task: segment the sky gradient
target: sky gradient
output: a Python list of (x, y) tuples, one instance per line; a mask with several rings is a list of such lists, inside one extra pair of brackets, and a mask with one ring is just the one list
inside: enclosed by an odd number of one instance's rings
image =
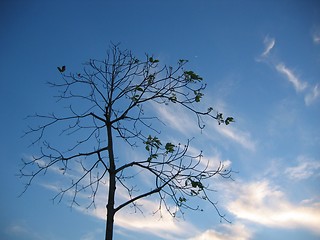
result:
[[(187, 239), (191, 240), (222, 239), (255, 240), (306, 239), (313, 240), (320, 238), (320, 70), (320, 1), (208, 1), (171, 1), (167, 0), (159, 1), (84, 1), (35, 1), (5, 0), (0, 2), (0, 103), (2, 111), (1, 126), (1, 201), (0, 238), (4, 240), (35, 240), (104, 239), (106, 188), (97, 197), (97, 208), (86, 210), (84, 206), (70, 208), (70, 199), (66, 198), (60, 203), (53, 204), (51, 200), (58, 186), (66, 184), (63, 177), (53, 170), (46, 176), (40, 177), (22, 197), (18, 197), (24, 186), (24, 181), (16, 176), (21, 166), (20, 159), (32, 156), (38, 149), (28, 147), (30, 138), (20, 138), (30, 122), (24, 118), (29, 114), (59, 112), (59, 108), (53, 97), (56, 92), (45, 83), (60, 80), (60, 75), (56, 66), (66, 65), (68, 69), (76, 71), (90, 58), (103, 59), (111, 42), (120, 43), (122, 48), (129, 49), (139, 57), (148, 52), (165, 64), (174, 64), (179, 59), (189, 59), (188, 66), (205, 79), (207, 86), (202, 104), (211, 106), (227, 115), (232, 115), (237, 122), (229, 126), (218, 126), (215, 122), (208, 123), (203, 132), (196, 128), (194, 117), (178, 108), (153, 107), (154, 114), (167, 123), (162, 132), (166, 138), (183, 142), (194, 137), (190, 151), (203, 150), (205, 158), (214, 165), (222, 162), (238, 172), (233, 175), (234, 181), (212, 179), (212, 185), (217, 191), (211, 196), (219, 202), (219, 207), (232, 223), (220, 222), (210, 204), (202, 204), (203, 212), (187, 211), (183, 219), (173, 219), (164, 212), (162, 219), (151, 213), (158, 208), (153, 198), (147, 198), (141, 201), (144, 214), (136, 213), (130, 208), (123, 209), (116, 216), (114, 239)], [(119, 153), (119, 158), (140, 157), (141, 153), (128, 150)], [(145, 176), (137, 176), (137, 183), (148, 182)], [(123, 197), (120, 191), (119, 200)]]

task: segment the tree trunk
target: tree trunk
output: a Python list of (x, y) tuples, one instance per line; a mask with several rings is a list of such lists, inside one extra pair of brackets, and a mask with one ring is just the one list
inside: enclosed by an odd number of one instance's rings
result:
[(106, 207), (107, 209), (107, 218), (106, 225), (105, 240), (112, 240), (113, 238), (114, 214), (115, 216), (114, 204), (115, 204), (114, 200), (115, 198), (116, 184), (116, 180), (115, 169), (116, 169), (115, 165), (113, 147), (112, 132), (112, 128), (110, 123), (108, 120), (110, 119), (107, 119), (107, 126), (108, 144), (109, 164), (109, 183), (108, 202)]
[(113, 239), (113, 235), (114, 217), (115, 213), (114, 209), (114, 205), (115, 187), (115, 174), (113, 173), (114, 174), (109, 174), (110, 179), (109, 180), (109, 190), (108, 197), (107, 212), (106, 231), (105, 236), (105, 240), (111, 240)]

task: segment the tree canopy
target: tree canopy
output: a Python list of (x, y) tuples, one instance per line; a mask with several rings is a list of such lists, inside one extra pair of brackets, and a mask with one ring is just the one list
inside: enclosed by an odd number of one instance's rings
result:
[[(142, 59), (138, 59), (128, 50), (121, 50), (118, 45), (112, 45), (105, 60), (89, 60), (81, 71), (69, 74), (68, 66), (59, 66), (58, 70), (62, 79), (48, 84), (58, 90), (57, 100), (67, 106), (59, 112), (46, 115), (35, 114), (30, 118), (36, 118), (40, 123), (29, 128), (25, 134), (34, 136), (31, 145), (41, 148), (32, 158), (23, 160), (24, 164), (20, 172), (21, 176), (28, 178), (26, 189), (30, 186), (35, 177), (41, 174), (46, 174), (49, 169), (56, 169), (63, 175), (68, 175), (73, 168), (78, 168), (78, 175), (72, 175), (72, 179), (68, 186), (60, 188), (54, 199), (62, 200), (66, 193), (72, 194), (72, 204), (78, 204), (79, 192), (90, 191), (90, 206), (94, 205), (101, 183), (108, 187), (108, 194), (107, 207), (106, 239), (112, 239), (114, 216), (123, 207), (130, 205), (138, 208), (137, 201), (151, 195), (157, 195), (159, 200), (159, 210), (165, 209), (174, 217), (185, 209), (202, 210), (198, 205), (194, 205), (190, 199), (195, 198), (210, 202), (221, 218), (225, 219), (208, 193), (211, 189), (208, 180), (216, 176), (230, 178), (232, 171), (220, 163), (212, 169), (211, 163), (203, 161), (202, 151), (193, 156), (188, 150), (192, 139), (186, 139), (184, 143), (165, 141), (163, 135), (170, 135), (172, 132), (160, 132), (156, 125), (163, 122), (152, 110), (152, 104), (161, 104), (165, 107), (178, 106), (194, 114), (199, 129), (205, 129), (205, 121), (215, 120), (219, 124), (229, 124), (235, 120), (231, 117), (225, 117), (211, 106), (201, 109), (200, 105), (206, 86), (202, 77), (187, 67), (188, 61), (180, 58), (175, 66), (166, 66), (153, 56), (147, 55)], [(120, 140), (127, 143), (127, 147), (142, 152), (145, 158), (139, 159), (124, 159), (121, 153), (127, 149), (120, 149), (114, 142)], [(137, 173), (148, 174), (153, 184), (152, 189), (136, 187), (133, 180)], [(129, 199), (119, 203), (116, 198), (117, 186), (125, 189)], [(57, 137), (49, 141), (53, 135)]]

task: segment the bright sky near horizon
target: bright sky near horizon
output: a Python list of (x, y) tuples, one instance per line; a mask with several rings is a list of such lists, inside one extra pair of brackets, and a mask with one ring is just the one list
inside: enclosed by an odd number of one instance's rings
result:
[(134, 212), (129, 207), (116, 215), (115, 239), (187, 239), (191, 240), (222, 239), (257, 240), (306, 239), (320, 239), (320, 49), (320, 2), (315, 0), (297, 1), (289, 0), (253, 1), (193, 1), (189, 0), (135, 1), (97, 1), (2, 0), (0, 4), (0, 103), (2, 111), (1, 118), (1, 173), (0, 177), (1, 195), (0, 240), (80, 240), (103, 239), (104, 234), (105, 198), (103, 193), (97, 197), (97, 209), (88, 211), (81, 207), (69, 208), (68, 200), (53, 205), (51, 199), (55, 193), (54, 189), (64, 179), (55, 177), (53, 173), (41, 178), (21, 197), (17, 197), (23, 189), (23, 181), (15, 176), (21, 166), (20, 159), (32, 155), (36, 149), (28, 147), (29, 141), (20, 138), (27, 126), (26, 116), (35, 113), (48, 113), (59, 110), (53, 105), (55, 92), (45, 82), (61, 79), (56, 66), (66, 65), (70, 69), (78, 69), (90, 58), (103, 59), (110, 42), (121, 43), (121, 47), (127, 49), (140, 56), (147, 52), (155, 55), (161, 62), (171, 64), (180, 59), (189, 59), (188, 66), (204, 78), (207, 84), (205, 103), (236, 119), (235, 123), (225, 128), (212, 123), (202, 132), (192, 125), (192, 116), (181, 112), (159, 109), (155, 112), (167, 125), (165, 134), (182, 142), (194, 136), (194, 150), (203, 150), (205, 158), (214, 163), (221, 161), (231, 166), (237, 173), (233, 175), (234, 181), (211, 181), (216, 191), (213, 196), (219, 203), (219, 207), (233, 223), (220, 222), (210, 205), (203, 205), (204, 212), (187, 211), (184, 219), (173, 219), (164, 214), (162, 219), (151, 214), (158, 207), (150, 197), (142, 201), (144, 214)]

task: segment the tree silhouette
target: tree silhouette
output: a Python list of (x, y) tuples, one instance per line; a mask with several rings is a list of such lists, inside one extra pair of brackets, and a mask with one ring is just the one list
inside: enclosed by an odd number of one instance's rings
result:
[[(138, 209), (137, 200), (152, 195), (157, 195), (159, 200), (159, 210), (166, 209), (173, 217), (185, 209), (202, 210), (189, 199), (196, 198), (210, 202), (222, 219), (226, 219), (217, 207), (215, 202), (211, 200), (208, 194), (210, 187), (207, 180), (217, 175), (226, 178), (230, 178), (231, 170), (224, 167), (222, 162), (212, 170), (210, 164), (204, 161), (201, 152), (194, 156), (188, 152), (190, 140), (186, 140), (185, 144), (164, 141), (160, 139), (161, 133), (157, 128), (157, 123), (163, 123), (152, 110), (153, 104), (161, 104), (167, 108), (176, 105), (194, 114), (200, 129), (205, 127), (203, 118), (207, 117), (216, 121), (220, 124), (228, 124), (234, 121), (232, 117), (224, 118), (222, 114), (214, 111), (212, 106), (202, 111), (196, 107), (203, 96), (203, 91), (206, 87), (202, 78), (193, 71), (185, 69), (188, 60), (179, 60), (175, 67), (161, 65), (159, 61), (152, 56), (146, 55), (144, 60), (140, 60), (127, 50), (121, 50), (118, 45), (111, 45), (105, 61), (91, 60), (85, 65), (81, 73), (71, 74), (66, 74), (64, 66), (58, 69), (62, 77), (60, 81), (49, 84), (59, 90), (58, 101), (68, 103), (68, 107), (63, 109), (57, 114), (40, 115), (36, 114), (32, 116), (41, 122), (35, 127), (29, 127), (25, 134), (33, 136), (32, 144), (40, 148), (40, 152), (29, 160), (23, 159), (23, 166), (20, 171), (20, 176), (28, 178), (25, 190), (30, 186), (36, 176), (47, 173), (49, 169), (54, 169), (67, 176), (73, 167), (78, 167), (79, 175), (69, 174), (73, 178), (68, 186), (60, 189), (54, 198), (60, 201), (67, 193), (72, 195), (72, 204), (78, 204), (79, 192), (90, 191), (90, 203), (88, 207), (95, 205), (95, 200), (100, 184), (105, 184), (108, 188), (106, 228), (105, 239), (113, 239), (114, 215), (125, 206), (131, 205)], [(139, 150), (146, 157), (140, 160), (124, 159), (117, 159), (121, 151), (115, 141), (124, 141), (128, 148)], [(151, 189), (139, 189), (132, 183), (137, 173), (146, 174), (153, 177), (154, 185)], [(122, 202), (116, 202), (116, 185), (126, 190), (129, 198)], [(59, 131), (58, 141), (54, 145), (47, 140), (54, 135)]]

